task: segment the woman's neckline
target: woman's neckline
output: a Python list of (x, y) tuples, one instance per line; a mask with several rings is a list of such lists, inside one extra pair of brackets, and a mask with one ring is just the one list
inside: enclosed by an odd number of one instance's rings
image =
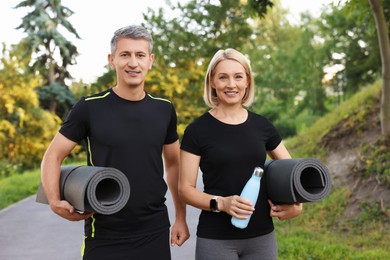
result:
[(239, 112), (242, 114), (237, 114), (236, 116), (232, 116), (224, 112), (219, 111), (215, 108), (210, 110), (209, 109), (208, 113), (213, 119), (226, 125), (236, 126), (241, 125), (247, 122), (249, 118), (249, 112), (247, 109), (243, 108), (243, 110)]

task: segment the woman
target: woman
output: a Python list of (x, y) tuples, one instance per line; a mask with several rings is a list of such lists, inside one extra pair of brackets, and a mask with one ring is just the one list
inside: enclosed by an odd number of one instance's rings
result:
[[(252, 104), (254, 97), (254, 81), (249, 60), (241, 53), (233, 49), (218, 50), (210, 62), (205, 79), (204, 90), (204, 100), (211, 109), (191, 123), (186, 129), (182, 140), (181, 149), (179, 192), (184, 202), (202, 210), (197, 229), (196, 259), (202, 260), (213, 259), (277, 259), (277, 246), (272, 217), (276, 217), (282, 220), (298, 216), (302, 210), (302, 204), (284, 205), (274, 205), (266, 198), (266, 187), (261, 182), (261, 190), (255, 206), (239, 196), (246, 182), (250, 178), (255, 167), (259, 166), (263, 168), (267, 153), (273, 159), (287, 159), (292, 158), (283, 143), (281, 137), (273, 125), (264, 117), (251, 112), (245, 108)], [(250, 213), (252, 216), (246, 229), (235, 228), (231, 223), (232, 216), (241, 219), (247, 218)], [(197, 189), (196, 184), (199, 166), (203, 175), (204, 193)]]

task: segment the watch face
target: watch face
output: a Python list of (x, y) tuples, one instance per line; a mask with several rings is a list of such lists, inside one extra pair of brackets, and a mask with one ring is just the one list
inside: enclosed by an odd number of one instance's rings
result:
[(210, 207), (211, 211), (217, 211), (217, 200), (215, 199), (211, 199), (210, 202)]

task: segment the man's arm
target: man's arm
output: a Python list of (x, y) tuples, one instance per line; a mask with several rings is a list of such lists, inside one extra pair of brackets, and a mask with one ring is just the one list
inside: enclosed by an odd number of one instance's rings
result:
[(172, 144), (164, 145), (163, 150), (163, 155), (167, 181), (172, 197), (175, 209), (175, 222), (172, 227), (171, 236), (171, 244), (181, 246), (189, 237), (189, 232), (188, 227), (186, 221), (186, 204), (181, 201), (178, 194), (179, 170), (179, 165), (180, 161), (179, 157), (180, 155), (179, 144), (178, 140)]
[(86, 214), (82, 215), (75, 212), (74, 207), (64, 200), (60, 200), (60, 176), (61, 172), (60, 167), (63, 161), (74, 148), (77, 144), (59, 133), (58, 132), (51, 142), (44, 155), (41, 164), (41, 181), (47, 198), (50, 206), (53, 212), (66, 219), (73, 221), (83, 220), (91, 216), (91, 214)]

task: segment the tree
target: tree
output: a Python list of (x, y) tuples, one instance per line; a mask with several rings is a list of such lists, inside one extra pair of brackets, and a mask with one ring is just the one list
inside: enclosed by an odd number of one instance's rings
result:
[[(22, 57), (20, 48), (14, 45), (9, 52), (3, 44), (2, 57), (0, 61), (0, 88), (2, 95), (0, 95), (0, 102), (2, 105), (0, 108), (0, 155), (1, 161), (23, 168), (30, 168), (38, 166), (44, 151), (57, 130), (60, 122), (59, 118), (40, 108), (37, 94), (34, 88), (42, 83), (42, 79), (38, 76), (28, 70), (28, 59)], [(0, 176), (2, 170), (0, 168)]]
[(368, 0), (373, 14), (376, 26), (377, 31), (377, 35), (380, 52), (381, 61), (382, 67), (382, 85), (381, 108), (380, 114), (381, 122), (381, 130), (382, 134), (386, 139), (390, 139), (390, 49), (389, 36), (388, 23), (385, 18), (384, 11), (383, 7), (380, 0)]
[(327, 112), (326, 106), (327, 98), (324, 87), (321, 82), (323, 76), (324, 56), (323, 47), (321, 43), (315, 40), (316, 30), (313, 20), (309, 15), (305, 15), (301, 25), (290, 24), (286, 17), (287, 10), (282, 9), (279, 1), (275, 1), (272, 9), (267, 12), (263, 19), (258, 20), (254, 23), (255, 37), (251, 37), (251, 44), (245, 46), (244, 51), (251, 59), (252, 67), (255, 73), (256, 93), (256, 101), (252, 108), (255, 112), (265, 115), (273, 122), (284, 137), (292, 136), (296, 134), (298, 130), (305, 128), (318, 118)]
[(107, 70), (102, 76), (98, 77), (96, 81), (92, 84), (91, 85), (87, 92), (82, 95), (90, 95), (90, 94), (99, 92), (104, 90), (108, 87), (106, 86), (115, 86), (116, 82), (116, 75), (114, 70), (110, 69), (110, 67), (108, 66), (106, 66)]
[[(174, 103), (178, 112), (178, 128), (179, 134), (183, 133), (185, 126), (196, 117), (206, 111), (202, 98), (204, 76), (208, 62), (217, 50), (230, 47), (241, 50), (251, 36), (254, 31), (248, 19), (256, 12), (241, 1), (231, 0), (212, 1), (190, 0), (184, 4), (168, 5), (174, 13), (180, 13), (180, 16), (170, 17), (161, 8), (157, 11), (149, 10), (144, 17), (145, 22), (144, 26), (152, 32), (155, 43), (154, 52), (156, 56), (154, 67), (147, 80), (148, 89), (153, 93), (170, 98)], [(254, 5), (258, 7), (256, 13), (261, 13), (261, 5)]]
[[(390, 52), (389, 33), (390, 9), (390, 1), (372, 0), (349, 0), (342, 9), (346, 15), (350, 15), (351, 13), (356, 14), (357, 18), (354, 22), (358, 28), (366, 24), (363, 22), (361, 17), (367, 17), (371, 13), (369, 17), (368, 23), (372, 24), (371, 29), (370, 28), (366, 31), (372, 31), (372, 42), (365, 45), (374, 46), (379, 50), (375, 53), (378, 61), (376, 63), (378, 68), (381, 68), (382, 87), (382, 91), (380, 111), (381, 128), (382, 136), (387, 139), (390, 139)], [(356, 61), (360, 65), (364, 58)]]
[(61, 0), (24, 0), (18, 4), (15, 8), (21, 8), (28, 7), (33, 10), (23, 17), (22, 22), (16, 29), (22, 29), (27, 35), (20, 43), (20, 48), (26, 51), (22, 54), (26, 57), (30, 57), (31, 61), (31, 70), (39, 72), (43, 79), (43, 87), (39, 91), (41, 106), (49, 110), (53, 113), (63, 115), (72, 103), (74, 98), (68, 87), (64, 84), (66, 79), (71, 79), (71, 76), (67, 69), (68, 66), (75, 64), (75, 59), (78, 54), (76, 46), (71, 43), (67, 38), (60, 33), (59, 28), (64, 29), (77, 38), (80, 38), (73, 26), (66, 20), (74, 13), (70, 9), (61, 5)]
[[(311, 30), (304, 31), (299, 28), (292, 28), (285, 19), (281, 19), (280, 1), (235, 1), (231, 0), (211, 1), (192, 0), (185, 4), (169, 5), (176, 15), (170, 18), (161, 9), (156, 12), (150, 10), (144, 18), (146, 22), (145, 26), (153, 32), (156, 47), (154, 51), (157, 57), (147, 82), (151, 91), (173, 99), (178, 111), (179, 133), (194, 118), (207, 110), (202, 101), (203, 81), (207, 65), (212, 56), (217, 50), (227, 48), (234, 48), (249, 55), (255, 72), (257, 72), (256, 83), (263, 93), (258, 93), (259, 100), (253, 109), (259, 111), (271, 111), (272, 105), (277, 105), (280, 110), (279, 117), (276, 121), (280, 122), (279, 129), (286, 129), (286, 136), (295, 134), (295, 125), (291, 120), (296, 116), (294, 107), (295, 98), (303, 91), (307, 92), (300, 106), (312, 106), (310, 111), (314, 118), (326, 113), (325, 104), (326, 97), (321, 82), (322, 74), (321, 57), (316, 57), (315, 52), (319, 49), (312, 41), (313, 34)], [(267, 55), (272, 58), (266, 60)]]
[(327, 51), (327, 67), (333, 67), (337, 66), (340, 68), (335, 78), (342, 78), (345, 86), (343, 90), (344, 98), (348, 98), (365, 86), (373, 82), (378, 78), (380, 69), (380, 59), (375, 37), (375, 26), (372, 20), (367, 3), (361, 1), (361, 5), (330, 6), (329, 9), (323, 11), (317, 23), (318, 31), (318, 35), (324, 40), (324, 47)]

